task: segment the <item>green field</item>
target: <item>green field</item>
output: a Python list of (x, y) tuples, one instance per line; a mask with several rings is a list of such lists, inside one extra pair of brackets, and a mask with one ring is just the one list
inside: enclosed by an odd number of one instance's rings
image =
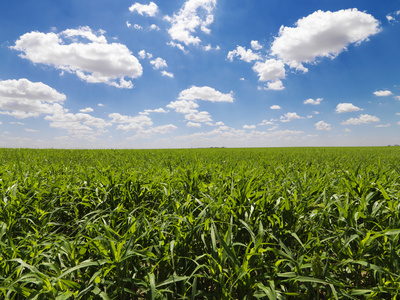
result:
[(0, 299), (391, 299), (400, 298), (400, 146), (364, 148), (182, 149), (178, 150), (62, 150), (0, 149)]

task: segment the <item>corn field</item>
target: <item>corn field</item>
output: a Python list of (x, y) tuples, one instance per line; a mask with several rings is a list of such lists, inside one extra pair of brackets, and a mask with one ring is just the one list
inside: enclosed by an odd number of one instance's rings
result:
[(400, 147), (362, 148), (177, 149), (173, 150), (98, 150), (0, 149), (0, 299), (271, 299), (400, 299)]

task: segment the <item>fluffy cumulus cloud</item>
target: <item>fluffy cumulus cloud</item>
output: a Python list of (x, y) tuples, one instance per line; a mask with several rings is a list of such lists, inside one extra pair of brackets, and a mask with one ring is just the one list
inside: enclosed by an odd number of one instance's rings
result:
[(215, 102), (233, 102), (234, 98), (233, 97), (233, 92), (226, 94), (220, 92), (211, 87), (205, 86), (201, 87), (193, 86), (188, 89), (182, 91), (179, 95), (178, 99), (181, 100), (187, 100), (191, 101), (200, 100)]
[(160, 29), (157, 25), (153, 24), (149, 26), (149, 29), (152, 30), (159, 31)]
[(311, 99), (308, 99), (303, 102), (304, 104), (319, 105), (323, 100), (323, 98), (319, 98), (315, 99), (316, 100), (309, 98)]
[(71, 113), (60, 112), (50, 116), (46, 116), (45, 120), (51, 121), (50, 127), (54, 128), (67, 130), (69, 134), (77, 138), (81, 138), (81, 139), (100, 134), (106, 132), (105, 128), (111, 126), (112, 124), (100, 118), (97, 118), (85, 113), (79, 113), (75, 114)]
[(378, 117), (369, 115), (367, 114), (363, 114), (356, 118), (351, 118), (341, 123), (341, 125), (356, 125), (372, 123), (376, 122), (380, 122), (380, 120)]
[(148, 53), (144, 50), (142, 50), (138, 52), (139, 58), (144, 59), (147, 57), (149, 59), (150, 59), (154, 56), (150, 53)]
[(273, 105), (269, 108), (273, 110), (278, 110), (282, 108), (278, 105)]
[(388, 90), (378, 90), (380, 91), (376, 91), (375, 90), (374, 95), (379, 97), (388, 96), (392, 95), (392, 92)]
[(150, 61), (150, 62), (153, 66), (153, 67), (155, 70), (162, 69), (167, 67), (167, 64), (165, 60), (159, 57), (158, 57), (155, 59)]
[(165, 19), (172, 24), (168, 32), (173, 40), (183, 43), (187, 46), (191, 44), (197, 45), (202, 41), (199, 37), (194, 35), (199, 28), (204, 33), (209, 34), (210, 32), (209, 26), (213, 23), (214, 19), (213, 12), (217, 4), (217, 0), (187, 0), (180, 9), (178, 13), (174, 13), (172, 17), (166, 15)]
[(167, 107), (173, 109), (178, 113), (184, 114), (188, 114), (192, 112), (196, 112), (197, 110), (195, 109), (199, 107), (199, 106), (196, 102), (192, 101), (182, 100), (178, 100), (180, 101), (173, 101), (167, 105)]
[(94, 111), (92, 108), (88, 107), (84, 109), (80, 109), (79, 111), (83, 113), (89, 113)]
[(297, 119), (302, 119), (304, 118), (300, 116), (295, 112), (289, 112), (287, 113), (283, 116), (280, 117), (280, 121), (283, 122), (287, 122)]
[(362, 109), (356, 106), (351, 103), (339, 103), (336, 108), (336, 112), (339, 113), (344, 113), (358, 111), (362, 110)]
[(284, 88), (282, 81), (278, 80), (273, 82), (268, 82), (266, 87), (264, 87), (264, 89), (269, 90), (283, 90)]
[(227, 59), (232, 62), (234, 57), (239, 57), (239, 59), (249, 63), (255, 60), (261, 60), (262, 58), (259, 53), (254, 53), (251, 49), (247, 49), (247, 51), (244, 47), (240, 46), (236, 46), (238, 47), (234, 50), (228, 52)]
[(243, 126), (243, 129), (254, 129), (257, 127), (254, 125), (247, 125), (247, 124)]
[(131, 131), (132, 130), (142, 130), (145, 128), (144, 127), (153, 125), (152, 119), (145, 114), (144, 114), (137, 116), (133, 116), (122, 115), (118, 113), (112, 113), (108, 115), (112, 120), (110, 122), (120, 124), (117, 126), (117, 130)]
[(205, 111), (197, 112), (199, 111), (193, 111), (195, 112), (191, 112), (185, 115), (185, 119), (189, 121), (196, 122), (204, 123), (207, 122), (211, 122), (212, 120), (212, 119), (209, 113)]
[(351, 44), (359, 44), (380, 31), (379, 22), (370, 14), (353, 9), (346, 9), (334, 12), (326, 11), (317, 11), (310, 15), (301, 19), (296, 22), (296, 27), (281, 27), (278, 35), (273, 42), (271, 48), (271, 54), (278, 57), (291, 67), (306, 72), (307, 70), (302, 63), (314, 63), (316, 59), (325, 57), (334, 58), (347, 48)]
[(180, 93), (177, 101), (173, 101), (168, 104), (167, 107), (175, 110), (175, 112), (179, 113), (184, 115), (185, 120), (189, 121), (187, 124), (188, 127), (200, 127), (195, 123), (204, 123), (211, 124), (212, 119), (209, 113), (205, 111), (199, 111), (196, 109), (200, 106), (195, 102), (198, 100), (216, 102), (233, 102), (232, 92), (228, 94), (224, 94), (210, 87), (205, 86), (201, 87), (192, 86), (188, 89), (184, 90)]
[(264, 62), (256, 62), (254, 66), (253, 65), (253, 70), (258, 73), (259, 81), (264, 81), (269, 83), (268, 88), (271, 89), (279, 90), (283, 89), (282, 83), (280, 79), (285, 78), (285, 68), (284, 63), (280, 60), (272, 59), (268, 59)]
[(163, 125), (150, 128), (146, 129), (141, 129), (137, 130), (136, 135), (131, 138), (130, 139), (134, 140), (140, 138), (142, 139), (146, 139), (150, 138), (154, 135), (164, 135), (172, 132), (178, 128), (174, 125), (172, 124), (166, 124), (168, 125)]
[(136, 2), (131, 6), (129, 8), (130, 11), (139, 13), (141, 15), (146, 15), (152, 17), (153, 17), (157, 14), (159, 10), (157, 5), (153, 2), (151, 2), (148, 4), (141, 4)]
[(251, 43), (252, 50), (253, 49), (257, 51), (263, 48), (263, 46), (259, 44), (260, 43), (256, 40), (252, 40)]
[(315, 126), (317, 130), (323, 131), (327, 131), (331, 130), (331, 125), (323, 121), (318, 121), (320, 122), (315, 123)]
[(22, 35), (16, 42), (12, 49), (22, 52), (20, 56), (31, 61), (36, 64), (43, 64), (51, 66), (61, 70), (75, 74), (82, 80), (92, 83), (103, 83), (120, 88), (133, 88), (133, 84), (130, 80), (126, 80), (125, 77), (134, 79), (142, 75), (142, 67), (138, 60), (125, 45), (118, 43), (108, 43), (104, 35), (104, 31), (93, 32), (89, 27), (83, 27), (76, 29), (68, 29), (59, 33), (44, 33), (35, 31)]
[(0, 114), (10, 115), (20, 119), (30, 117), (36, 117), (42, 114), (53, 114), (64, 111), (61, 105), (66, 99), (66, 96), (58, 92), (54, 89), (40, 82), (32, 82), (26, 79), (20, 79), (18, 80), (10, 80), (0, 81)]
[(201, 123), (191, 122), (191, 121), (187, 123), (186, 126), (189, 127), (193, 127), (198, 128), (202, 126)]

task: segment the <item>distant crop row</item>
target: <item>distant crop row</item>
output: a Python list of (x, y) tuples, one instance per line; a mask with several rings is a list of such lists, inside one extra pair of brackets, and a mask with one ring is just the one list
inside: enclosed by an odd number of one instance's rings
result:
[(396, 147), (368, 148), (196, 149), (166, 150), (62, 150), (0, 149), (0, 299), (288, 299), (396, 299), (400, 294), (400, 150)]

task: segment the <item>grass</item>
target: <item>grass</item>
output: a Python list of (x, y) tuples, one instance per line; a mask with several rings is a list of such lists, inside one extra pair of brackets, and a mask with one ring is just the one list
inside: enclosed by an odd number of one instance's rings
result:
[(306, 148), (151, 150), (62, 150), (0, 149), (0, 298), (10, 299), (395, 299), (400, 292), (399, 258), (400, 252), (400, 150), (396, 147), (375, 147), (371, 148)]

